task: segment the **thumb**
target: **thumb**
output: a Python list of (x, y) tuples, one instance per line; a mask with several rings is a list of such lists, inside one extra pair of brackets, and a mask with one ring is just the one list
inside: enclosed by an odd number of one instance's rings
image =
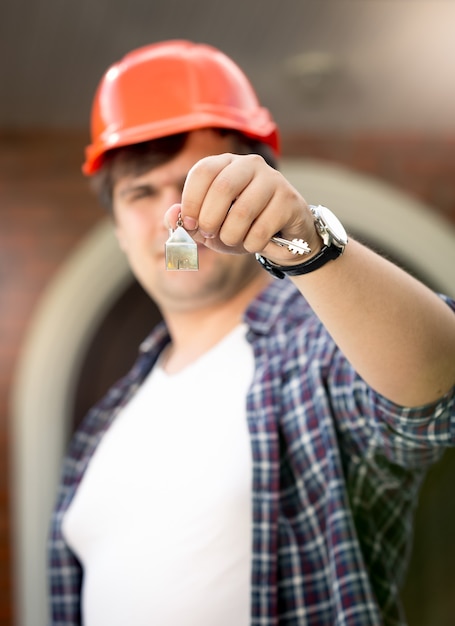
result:
[(164, 223), (166, 228), (170, 228), (175, 229), (177, 225), (178, 219), (181, 212), (181, 203), (171, 205), (167, 210), (164, 215)]

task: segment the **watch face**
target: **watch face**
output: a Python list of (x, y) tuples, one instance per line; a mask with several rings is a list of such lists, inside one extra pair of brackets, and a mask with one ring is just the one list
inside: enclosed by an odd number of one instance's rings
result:
[(345, 246), (348, 240), (346, 232), (343, 226), (340, 221), (333, 213), (333, 212), (326, 207), (322, 206), (318, 207), (318, 212), (320, 219), (324, 222), (329, 233), (334, 242), (341, 246)]

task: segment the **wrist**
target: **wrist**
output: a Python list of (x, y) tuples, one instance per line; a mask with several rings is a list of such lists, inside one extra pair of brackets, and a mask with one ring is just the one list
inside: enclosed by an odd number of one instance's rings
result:
[(337, 258), (343, 253), (348, 241), (346, 232), (340, 221), (327, 207), (310, 205), (310, 210), (312, 214), (315, 233), (315, 237), (311, 238), (313, 243), (314, 238), (318, 243), (311, 250), (310, 256), (306, 258), (304, 262), (294, 256), (295, 261), (285, 265), (278, 264), (259, 254), (256, 254), (256, 258), (261, 265), (270, 273), (277, 278), (284, 278), (285, 275), (296, 276), (312, 272), (320, 268), (328, 262)]

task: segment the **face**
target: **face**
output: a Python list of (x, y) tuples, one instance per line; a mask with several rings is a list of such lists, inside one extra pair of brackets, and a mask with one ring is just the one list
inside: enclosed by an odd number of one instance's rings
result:
[(202, 130), (191, 133), (182, 151), (170, 161), (141, 175), (124, 177), (116, 182), (113, 192), (113, 210), (117, 237), (121, 248), (125, 252), (133, 272), (144, 288), (162, 309), (163, 313), (174, 311), (188, 311), (225, 302), (263, 272), (252, 255), (225, 255), (210, 250), (203, 245), (199, 246), (199, 271), (166, 271), (165, 266), (165, 243), (170, 234), (163, 220), (164, 213), (171, 205), (179, 202), (187, 173), (192, 166), (203, 157), (232, 151), (231, 138), (221, 136), (212, 130)]

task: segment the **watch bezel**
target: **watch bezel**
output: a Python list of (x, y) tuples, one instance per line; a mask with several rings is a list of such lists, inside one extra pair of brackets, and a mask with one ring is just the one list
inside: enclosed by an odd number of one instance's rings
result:
[(347, 245), (348, 239), (346, 231), (340, 220), (338, 218), (330, 209), (322, 205), (310, 205), (309, 207), (315, 219), (315, 226), (325, 245), (329, 246), (333, 244), (342, 249)]

